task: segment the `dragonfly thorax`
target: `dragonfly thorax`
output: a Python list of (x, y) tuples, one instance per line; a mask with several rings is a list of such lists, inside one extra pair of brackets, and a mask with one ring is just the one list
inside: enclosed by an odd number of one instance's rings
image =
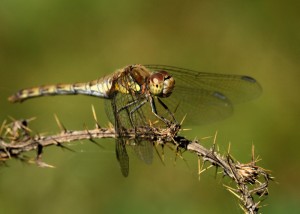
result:
[(173, 90), (175, 85), (175, 81), (174, 79), (168, 72), (164, 71), (158, 71), (160, 72), (153, 73), (150, 75), (148, 83), (149, 90), (152, 95), (162, 97), (169, 97), (171, 94)]

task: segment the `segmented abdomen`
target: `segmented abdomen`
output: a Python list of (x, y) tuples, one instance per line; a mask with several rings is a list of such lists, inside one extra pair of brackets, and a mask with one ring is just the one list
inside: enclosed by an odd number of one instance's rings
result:
[(84, 83), (64, 84), (48, 85), (23, 89), (14, 94), (7, 99), (11, 102), (21, 102), (30, 98), (53, 95), (71, 95), (80, 94), (100, 97), (103, 98), (109, 98), (112, 94), (114, 92), (114, 88), (112, 84), (114, 75), (110, 75), (99, 79)]

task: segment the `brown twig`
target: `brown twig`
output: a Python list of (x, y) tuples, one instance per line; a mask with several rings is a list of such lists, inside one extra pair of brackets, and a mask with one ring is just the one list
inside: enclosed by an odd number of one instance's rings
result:
[[(224, 185), (225, 187), (239, 199), (241, 207), (245, 213), (258, 213), (261, 201), (268, 195), (268, 188), (269, 182), (272, 178), (268, 171), (256, 165), (257, 160), (255, 160), (254, 147), (252, 151), (252, 159), (250, 163), (244, 164), (235, 161), (229, 153), (230, 151), (225, 155), (220, 155), (215, 149), (215, 142), (211, 148), (207, 149), (196, 141), (189, 140), (179, 135), (180, 125), (173, 124), (165, 128), (158, 128), (151, 126), (138, 127), (135, 129), (124, 130), (122, 136), (130, 141), (130, 139), (140, 139), (149, 141), (149, 143), (157, 143), (162, 145), (169, 144), (174, 146), (176, 151), (186, 150), (193, 153), (202, 158), (203, 162), (208, 162), (213, 166), (220, 168), (224, 176), (228, 176), (236, 184), (236, 188)], [(65, 148), (64, 143), (82, 140), (89, 140), (95, 143), (94, 139), (109, 138), (119, 138), (113, 127), (101, 128), (96, 118), (96, 128), (91, 130), (81, 130), (75, 131), (67, 130), (56, 117), (57, 122), (62, 131), (58, 134), (49, 136), (34, 135), (28, 127), (29, 120), (16, 120), (9, 124), (3, 123), (0, 132), (0, 160), (4, 163), (7, 159), (16, 158), (23, 160), (22, 154), (33, 150), (37, 152), (37, 156), (33, 162), (42, 167), (53, 167), (43, 162), (41, 158), (44, 147), (55, 145)], [(259, 197), (255, 203), (255, 194)], [(201, 167), (199, 167), (199, 175), (201, 172)]]

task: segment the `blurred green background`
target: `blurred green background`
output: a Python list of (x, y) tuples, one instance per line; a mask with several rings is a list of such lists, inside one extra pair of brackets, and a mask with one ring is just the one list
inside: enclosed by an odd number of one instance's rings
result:
[[(88, 81), (100, 77), (128, 64), (166, 64), (198, 70), (223, 73), (245, 74), (253, 76), (262, 84), (264, 93), (256, 100), (237, 106), (234, 114), (231, 118), (206, 126), (185, 126), (193, 130), (183, 134), (191, 139), (212, 136), (218, 130), (218, 142), (221, 151), (225, 151), (230, 141), (232, 154), (241, 162), (249, 162), (251, 155), (251, 145), (255, 144), (256, 152), (263, 160), (258, 164), (271, 170), (277, 182), (271, 182), (269, 198), (263, 203), (269, 205), (260, 210), (266, 213), (299, 213), (299, 128), (300, 113), (299, 109), (300, 75), (300, 28), (299, 1), (137, 1), (106, 1), (52, 0), (36, 1), (1, 0), (0, 8), (0, 121), (6, 120), (10, 116), (17, 118), (37, 117), (30, 127), (39, 133), (53, 134), (59, 131), (52, 115), (57, 114), (68, 129), (82, 129), (84, 123), (93, 128), (91, 105), (95, 106), (102, 125), (106, 125), (108, 121), (103, 108), (103, 101), (95, 98), (82, 96), (50, 97), (31, 100), (22, 104), (9, 104), (6, 97), (22, 88), (50, 83)], [(168, 153), (165, 167), (156, 156), (153, 165), (147, 166), (130, 153), (130, 176), (126, 179), (122, 177), (115, 157), (113, 140), (99, 141), (106, 149), (101, 149), (88, 142), (76, 142), (69, 146), (78, 152), (74, 153), (52, 147), (45, 150), (44, 159), (47, 163), (55, 165), (56, 169), (46, 169), (24, 164), (15, 160), (8, 161), (8, 166), (0, 169), (0, 213), (155, 213), (241, 213), (235, 198), (223, 188), (222, 183), (227, 183), (229, 179), (215, 178), (214, 169), (204, 173), (199, 183), (197, 176), (197, 160), (192, 154), (184, 153), (187, 163), (179, 160), (174, 168), (172, 153)], [(208, 146), (212, 143), (212, 139), (202, 142)]]

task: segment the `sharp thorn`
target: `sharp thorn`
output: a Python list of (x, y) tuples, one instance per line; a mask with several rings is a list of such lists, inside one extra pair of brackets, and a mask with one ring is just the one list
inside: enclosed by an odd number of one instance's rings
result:
[(215, 152), (216, 146), (216, 140), (218, 131), (217, 133), (217, 130), (214, 137), (213, 146), (213, 152)]
[(99, 147), (103, 149), (105, 149), (105, 147), (104, 147), (93, 139), (94, 138), (90, 138), (89, 141), (90, 141)]
[(240, 200), (242, 200), (242, 199), (236, 192), (229, 188), (226, 189), (230, 192)]
[(63, 131), (65, 134), (67, 131), (67, 130), (63, 124), (61, 123), (56, 114), (54, 114), (55, 119), (57, 124), (61, 131)]
[(92, 105), (92, 109), (93, 117), (96, 123), (96, 128), (98, 129), (102, 128), (101, 127), (98, 121), (96, 113), (94, 106), (95, 105)]
[(229, 142), (227, 152), (227, 154), (230, 154), (231, 146), (231, 142)]
[(39, 159), (40, 160), (36, 160), (37, 167), (38, 166), (44, 168), (55, 168), (55, 166), (48, 164), (44, 162)]
[(60, 143), (58, 143), (57, 146), (62, 147), (60, 148), (65, 149), (71, 152), (74, 152), (75, 154), (76, 151)]
[(186, 118), (187, 114), (185, 114), (180, 123), (181, 126)]
[(58, 141), (52, 138), (52, 140), (56, 142), (56, 146), (61, 147), (59, 148), (65, 149), (71, 152), (77, 152), (75, 150), (71, 149), (68, 147), (64, 145)]
[(252, 146), (252, 164), (256, 165), (255, 164), (256, 161), (255, 160), (255, 147), (253, 143)]
[(2, 136), (2, 133), (6, 125), (6, 120), (4, 120), (1, 125), (0, 130), (0, 136)]

